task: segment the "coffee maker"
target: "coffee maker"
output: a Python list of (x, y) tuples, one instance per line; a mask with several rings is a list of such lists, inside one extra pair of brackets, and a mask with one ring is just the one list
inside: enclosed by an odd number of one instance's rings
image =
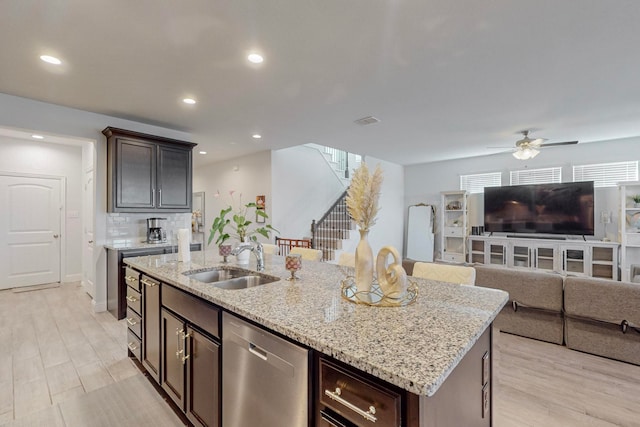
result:
[(166, 242), (166, 232), (162, 226), (166, 218), (147, 218), (147, 243), (162, 243)]

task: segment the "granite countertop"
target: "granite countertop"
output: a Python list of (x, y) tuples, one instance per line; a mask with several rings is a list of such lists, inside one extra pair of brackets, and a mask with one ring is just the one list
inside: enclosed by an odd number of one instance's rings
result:
[[(106, 242), (103, 246), (107, 249), (114, 250), (146, 249), (147, 249), (176, 246), (178, 244), (175, 242), (171, 242), (167, 241), (160, 243), (148, 243), (143, 239), (139, 238), (137, 239), (118, 239)], [(191, 244), (202, 244), (202, 242), (192, 238)]]
[[(213, 253), (192, 252), (190, 263), (176, 262), (176, 255), (166, 255), (126, 258), (124, 262), (165, 282), (187, 291), (303, 344), (418, 395), (432, 396), (494, 319), (508, 299), (508, 293), (498, 290), (472, 286), (455, 285), (413, 278), (419, 288), (416, 302), (406, 307), (373, 307), (352, 303), (341, 298), (340, 283), (345, 275), (343, 268), (332, 264), (304, 261), (302, 269), (296, 274), (301, 278), (294, 282), (282, 280), (256, 287), (240, 290), (226, 290), (187, 278), (182, 272), (222, 265), (230, 265), (255, 270), (255, 258), (252, 254), (249, 265), (222, 264), (219, 256)], [(284, 269), (284, 257), (265, 255), (265, 273), (284, 279), (291, 274)]]

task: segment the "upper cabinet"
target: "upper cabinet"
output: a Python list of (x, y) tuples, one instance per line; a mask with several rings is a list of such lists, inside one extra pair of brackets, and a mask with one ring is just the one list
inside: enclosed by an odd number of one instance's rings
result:
[(191, 212), (192, 198), (192, 149), (197, 144), (110, 127), (102, 130), (107, 139), (108, 167), (108, 212), (170, 212), (174, 213)]

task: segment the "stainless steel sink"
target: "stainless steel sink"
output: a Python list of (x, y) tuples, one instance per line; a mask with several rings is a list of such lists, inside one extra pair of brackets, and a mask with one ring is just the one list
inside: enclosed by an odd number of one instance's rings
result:
[(279, 280), (277, 277), (259, 274), (251, 271), (230, 267), (228, 268), (217, 268), (201, 271), (183, 273), (186, 277), (205, 283), (210, 283), (219, 288), (233, 290), (250, 288)]

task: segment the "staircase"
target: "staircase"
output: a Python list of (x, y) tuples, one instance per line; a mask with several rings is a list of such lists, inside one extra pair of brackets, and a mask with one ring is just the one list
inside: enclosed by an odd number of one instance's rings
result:
[(345, 191), (336, 201), (320, 220), (312, 222), (311, 228), (312, 232), (312, 248), (323, 250), (323, 261), (331, 261), (335, 260), (336, 251), (342, 249), (343, 240), (349, 239), (350, 235), (350, 230), (355, 230), (355, 224), (351, 219), (348, 213), (345, 200), (347, 192)]

